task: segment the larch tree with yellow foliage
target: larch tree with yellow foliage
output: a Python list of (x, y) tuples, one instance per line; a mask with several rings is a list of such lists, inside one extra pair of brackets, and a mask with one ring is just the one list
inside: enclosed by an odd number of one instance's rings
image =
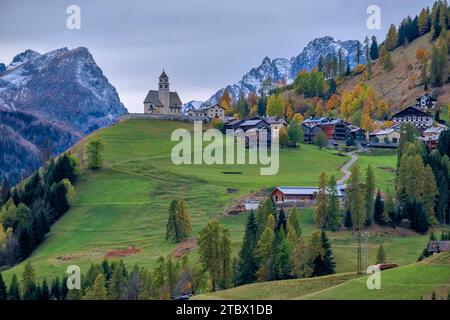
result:
[(232, 110), (233, 105), (231, 97), (228, 90), (226, 89), (225, 89), (223, 94), (219, 101), (219, 104), (225, 109), (225, 113), (228, 114), (229, 114)]

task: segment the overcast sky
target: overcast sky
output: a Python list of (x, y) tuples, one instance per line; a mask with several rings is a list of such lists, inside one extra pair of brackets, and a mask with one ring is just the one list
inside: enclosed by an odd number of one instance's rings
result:
[[(374, 34), (383, 40), (390, 23), (398, 24), (401, 19), (409, 14), (414, 16), (423, 7), (432, 4), (432, 0), (336, 0), (332, 1), (286, 0), (125, 0), (120, 1), (104, 0), (27, 0), (0, 0), (0, 61), (8, 65), (16, 54), (30, 48), (42, 53), (65, 46), (71, 49), (80, 46), (87, 47), (110, 81), (116, 88), (122, 101), (131, 112), (142, 112), (142, 102), (149, 88), (156, 89), (158, 77), (164, 67), (169, 76), (172, 90), (177, 90), (183, 102), (191, 100), (207, 100), (216, 90), (241, 79), (242, 75), (259, 64), (266, 55), (271, 58), (284, 57), (289, 58), (298, 54), (314, 38), (329, 35), (341, 40), (357, 39), (362, 40), (365, 36)], [(367, 30), (367, 7), (373, 3), (381, 8), (382, 30)], [(66, 29), (67, 7), (74, 4), (81, 8), (81, 30), (70, 30)]]

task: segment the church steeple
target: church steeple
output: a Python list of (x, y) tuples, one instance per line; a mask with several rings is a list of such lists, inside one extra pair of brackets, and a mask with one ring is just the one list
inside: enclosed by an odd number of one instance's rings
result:
[(169, 79), (164, 70), (163, 68), (163, 71), (159, 78), (159, 89), (165, 89), (169, 90)]
[(169, 113), (170, 100), (170, 96), (169, 79), (164, 70), (163, 68), (163, 71), (159, 78), (159, 83), (158, 98), (165, 108), (167, 108), (167, 113)]

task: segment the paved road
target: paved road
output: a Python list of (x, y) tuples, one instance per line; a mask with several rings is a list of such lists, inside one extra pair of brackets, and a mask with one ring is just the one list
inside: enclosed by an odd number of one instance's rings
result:
[(337, 184), (340, 185), (345, 184), (348, 179), (349, 179), (351, 174), (349, 170), (350, 167), (355, 163), (358, 158), (355, 152), (357, 151), (354, 151), (352, 152), (347, 153), (351, 158), (341, 169), (344, 175), (342, 178), (337, 181)]

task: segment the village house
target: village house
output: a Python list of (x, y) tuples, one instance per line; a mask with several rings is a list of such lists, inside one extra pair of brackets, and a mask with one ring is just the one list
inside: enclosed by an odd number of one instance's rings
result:
[[(318, 187), (314, 187), (280, 186), (281, 187), (276, 187), (272, 193), (272, 197), (275, 203), (279, 205), (284, 204), (309, 203), (313, 203), (317, 200)], [(337, 185), (337, 194), (340, 199), (344, 199), (346, 185)]]
[(216, 105), (203, 105), (198, 109), (191, 109), (186, 113), (190, 116), (201, 117), (206, 117), (210, 119), (210, 120), (214, 119), (218, 119), (223, 121), (225, 117), (225, 109), (221, 106), (218, 104), (214, 104)]
[(346, 141), (351, 135), (356, 142), (366, 142), (366, 131), (346, 121), (339, 119), (332, 119), (323, 117), (321, 118), (309, 118), (302, 122), (302, 126), (304, 133), (304, 143), (311, 143), (314, 137), (317, 133), (319, 128), (323, 131), (329, 140), (340, 141)]
[(273, 134), (274, 133), (278, 133), (281, 128), (286, 128), (288, 127), (288, 123), (284, 118), (274, 117), (268, 117), (264, 119), (270, 126)]
[(437, 148), (437, 145), (439, 141), (440, 134), (444, 131), (448, 129), (445, 125), (438, 124), (434, 124), (434, 125), (430, 127), (423, 131), (422, 135), (423, 136), (418, 139), (427, 145), (429, 149), (433, 150)]
[(169, 79), (165, 72), (163, 71), (159, 78), (158, 90), (149, 90), (149, 91), (144, 101), (144, 113), (147, 114), (172, 115), (181, 115), (182, 103), (179, 97), (177, 92), (170, 92)]
[(236, 130), (238, 129), (240, 124), (243, 123), (243, 120), (238, 119), (234, 119), (224, 123), (224, 126), (225, 130)]
[(436, 99), (432, 97), (427, 93), (416, 99), (416, 108), (422, 111), (427, 112), (428, 110), (436, 107), (437, 99)]
[(398, 145), (400, 138), (400, 134), (399, 130), (392, 128), (385, 128), (387, 129), (383, 129), (377, 130), (369, 134), (369, 138), (370, 146), (373, 147), (396, 148)]
[(413, 106), (410, 106), (397, 113), (392, 116), (392, 120), (396, 125), (400, 125), (404, 123), (409, 123), (414, 125), (419, 131), (423, 131), (429, 127), (433, 124), (433, 118), (431, 114), (427, 112), (422, 111)]

